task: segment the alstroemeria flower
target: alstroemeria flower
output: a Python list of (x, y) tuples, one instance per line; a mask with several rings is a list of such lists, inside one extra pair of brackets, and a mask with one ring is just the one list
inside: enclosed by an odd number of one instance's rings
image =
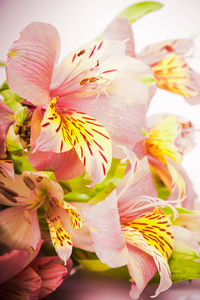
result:
[[(65, 58), (61, 64), (56, 66), (60, 45), (59, 36), (55, 28), (49, 24), (41, 23), (32, 23), (24, 28), (19, 39), (14, 43), (9, 52), (6, 68), (7, 72), (7, 78), (10, 88), (18, 94), (36, 106), (43, 106), (36, 110), (32, 122), (32, 150), (29, 157), (31, 164), (38, 170), (43, 170), (44, 166), (50, 170), (54, 170), (57, 178), (66, 179), (80, 175), (85, 169), (91, 177), (94, 184), (103, 180), (110, 166), (112, 157), (110, 137), (114, 143), (130, 146), (130, 138), (135, 139), (134, 132), (127, 136), (128, 129), (137, 127), (145, 112), (147, 99), (149, 98), (149, 89), (142, 81), (143, 77), (152, 73), (149, 67), (140, 61), (125, 55), (125, 42), (107, 40), (98, 42), (92, 42), (78, 49)], [(73, 164), (74, 171), (72, 175), (71, 169)]]
[(185, 97), (189, 104), (198, 104), (200, 101), (200, 95), (199, 97), (200, 89), (200, 74), (193, 70), (189, 65), (187, 61), (187, 53), (192, 49), (193, 45), (193, 39), (185, 39), (169, 40), (154, 44), (146, 47), (139, 53), (135, 53), (133, 45), (134, 45), (134, 41), (133, 34), (130, 22), (122, 22), (121, 18), (116, 18), (106, 29), (104, 33), (104, 38), (119, 39), (123, 31), (123, 37), (127, 39), (132, 43), (132, 48), (128, 47), (129, 51), (127, 53), (132, 56), (139, 58), (151, 67), (156, 81), (157, 87), (170, 91), (174, 93), (179, 94)]
[(180, 117), (171, 115), (158, 115), (148, 119), (150, 124), (147, 129), (143, 129), (143, 140), (133, 147), (133, 151), (141, 158), (147, 155), (152, 168), (152, 172), (156, 174), (171, 192), (170, 198), (178, 199), (186, 197), (182, 205), (192, 208), (194, 199), (196, 198), (196, 193), (194, 192), (192, 184), (180, 164), (182, 160), (184, 153), (188, 151), (191, 146), (192, 136), (194, 129), (191, 122), (187, 122)]
[(131, 185), (127, 189), (126, 186), (128, 173), (117, 188), (117, 193), (112, 193), (104, 200), (91, 207), (86, 216), (88, 223), (91, 228), (91, 234), (94, 244), (94, 249), (101, 261), (112, 267), (118, 267), (127, 264), (133, 282), (130, 295), (133, 299), (137, 299), (144, 288), (155, 273), (157, 269), (161, 277), (159, 286), (156, 291), (156, 295), (167, 289), (171, 286), (170, 272), (169, 267), (167, 262), (172, 252), (173, 246), (173, 238), (171, 230), (171, 223), (169, 217), (162, 212), (161, 207), (165, 202), (151, 197), (156, 195), (152, 178), (148, 163), (145, 157), (137, 166), (135, 175)]
[(11, 207), (0, 211), (0, 239), (1, 243), (6, 245), (12, 249), (31, 250), (31, 248), (35, 249), (39, 239), (40, 239), (40, 228), (38, 223), (37, 210), (41, 205), (44, 205), (45, 217), (49, 227), (50, 235), (53, 245), (59, 257), (66, 263), (67, 259), (70, 257), (72, 249), (72, 239), (76, 246), (85, 248), (86, 250), (90, 249), (89, 238), (84, 231), (84, 226), (82, 232), (80, 229), (83, 225), (82, 220), (76, 208), (63, 200), (64, 193), (60, 185), (56, 182), (47, 178), (43, 173), (38, 173), (26, 172), (21, 175), (16, 175), (14, 180), (7, 176), (4, 171), (0, 176), (0, 203)]
[(72, 261), (68, 260), (66, 266), (63, 266), (62, 263), (58, 257), (37, 257), (30, 266), (27, 267), (18, 274), (12, 278), (5, 282), (0, 285), (0, 291), (2, 299), (8, 299), (12, 300), (19, 299), (24, 299), (28, 300), (44, 298), (45, 297), (56, 289), (63, 281), (63, 277), (70, 274), (72, 266)]

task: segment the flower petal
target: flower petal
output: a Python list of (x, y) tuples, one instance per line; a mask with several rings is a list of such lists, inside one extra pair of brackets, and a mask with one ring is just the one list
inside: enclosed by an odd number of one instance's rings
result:
[(192, 98), (198, 95), (199, 91), (199, 84), (195, 85), (191, 79), (190, 78), (190, 73), (192, 73), (192, 71), (187, 64), (184, 59), (183, 59), (179, 56), (175, 54), (170, 54), (166, 56), (158, 63), (156, 64), (151, 68), (157, 81), (157, 85), (158, 87), (172, 92), (178, 94), (182, 95), (187, 98)]
[(91, 208), (86, 214), (86, 221), (89, 226), (92, 239), (94, 244), (93, 246), (97, 255), (101, 261), (111, 267), (119, 267), (127, 264), (127, 259), (128, 259), (126, 246), (122, 235), (121, 230), (120, 222), (118, 212), (116, 196), (114, 192), (113, 192), (104, 200), (91, 207)]
[(175, 145), (175, 141), (181, 133), (181, 129), (179, 120), (174, 116), (168, 116), (157, 125), (150, 129), (149, 134), (148, 132), (147, 138), (144, 142), (144, 147), (146, 148), (146, 152), (160, 161), (166, 164), (167, 164), (166, 156), (173, 160), (177, 162), (180, 162), (182, 158), (183, 154), (181, 150)]
[[(147, 232), (148, 234), (148, 229), (146, 229), (141, 234), (137, 229), (124, 226), (122, 226), (122, 228), (126, 242), (130, 244), (137, 247), (146, 253), (152, 256), (158, 269), (158, 271), (160, 275), (160, 282), (159, 286), (156, 291), (155, 296), (157, 296), (160, 292), (164, 291), (170, 287), (172, 283), (171, 281), (170, 270), (166, 259), (163, 255), (163, 253), (167, 253), (166, 251), (162, 251), (162, 254), (158, 249), (151, 245), (152, 240), (156, 245), (157, 243), (162, 246), (163, 240), (156, 241), (153, 241), (154, 238), (156, 235), (152, 238), (152, 236), (149, 240), (149, 233), (148, 236), (148, 240), (145, 236)], [(133, 278), (134, 279), (137, 283), (137, 278)], [(164, 244), (166, 246), (168, 247), (168, 244)], [(171, 247), (170, 249), (170, 254), (171, 252)], [(140, 289), (141, 291), (141, 286)], [(151, 232), (150, 235), (151, 236)]]
[(135, 50), (133, 33), (131, 25), (127, 18), (124, 17), (120, 18), (118, 18), (120, 17), (116, 18), (107, 26), (102, 35), (102, 39), (114, 40), (127, 41), (126, 44), (126, 55), (135, 57)]
[(34, 150), (35, 143), (40, 133), (41, 127), (41, 123), (43, 118), (44, 112), (40, 109), (36, 109), (33, 114), (32, 118), (31, 131), (31, 150), (29, 153), (29, 161), (33, 167), (37, 170), (42, 171), (46, 170), (53, 171), (58, 179), (67, 180), (78, 176), (85, 172), (84, 166), (79, 159), (74, 148), (70, 151), (61, 153), (57, 153), (49, 151), (45, 151)]
[(109, 80), (110, 80), (114, 77), (119, 65), (120, 59), (124, 56), (125, 48), (125, 42), (106, 40), (106, 41), (96, 42), (92, 42), (74, 51), (64, 59), (62, 63), (54, 70), (52, 82), (51, 87), (51, 97), (59, 96), (59, 97), (67, 95), (71, 96), (72, 93), (80, 93), (81, 98), (85, 97), (89, 94), (97, 95), (102, 90), (97, 88), (100, 86), (106, 86)]
[[(68, 216), (66, 216), (66, 210), (59, 210), (59, 214), (62, 220), (63, 227), (65, 228), (70, 235), (74, 247), (93, 252), (94, 250), (92, 246), (92, 240), (90, 234), (89, 227), (87, 223), (83, 218), (87, 210), (90, 205), (85, 203), (73, 203), (73, 209), (75, 209), (75, 214), (79, 213), (78, 214), (78, 218), (80, 219), (81, 217), (81, 224), (79, 220), (76, 224), (80, 224), (79, 226), (75, 225), (76, 226), (70, 226), (72, 225), (72, 219), (74, 219), (73, 222), (74, 223), (76, 222), (75, 221), (74, 217), (70, 218), (68, 214)], [(65, 202), (64, 208), (65, 207), (69, 205), (70, 204)], [(67, 210), (68, 212), (68, 207)]]
[(148, 74), (152, 74), (150, 68), (140, 61), (130, 57), (124, 56), (118, 64), (119, 69), (116, 75), (104, 89), (104, 92), (97, 97), (91, 93), (87, 95), (88, 97), (83, 98), (81, 93), (74, 94), (69, 97), (66, 96), (59, 99), (59, 105), (65, 107), (67, 106), (75, 110), (84, 112), (96, 119), (107, 129), (113, 142), (127, 147), (132, 149), (133, 145), (142, 139), (141, 132), (145, 125), (145, 116), (149, 99), (151, 93), (150, 89), (147, 85), (140, 81), (142, 77)]
[(152, 65), (159, 62), (160, 61), (167, 55), (171, 53), (176, 53), (181, 56), (186, 54), (192, 47), (193, 43), (192, 39), (178, 39), (176, 40), (168, 40), (153, 44), (144, 48), (138, 55), (139, 58), (143, 60), (146, 64)]
[(14, 116), (12, 111), (1, 99), (0, 101), (0, 158), (4, 158), (7, 156), (6, 153), (6, 138), (7, 132), (10, 126), (14, 121)]
[(40, 287), (41, 287), (42, 282), (40, 278), (36, 272), (30, 267), (28, 267), (13, 278), (1, 285), (1, 295), (2, 299), (8, 299), (12, 300), (21, 299), (27, 300), (32, 299), (38, 299)]
[(0, 284), (10, 279), (23, 270), (26, 266), (30, 264), (30, 263), (37, 255), (40, 249), (42, 244), (42, 240), (40, 240), (37, 245), (37, 247), (35, 251), (30, 252), (22, 250), (12, 250), (12, 251), (1, 256), (0, 257), (0, 268), (1, 272), (0, 277)]
[(0, 160), (0, 172), (2, 176), (4, 172), (10, 177), (14, 180), (14, 170), (13, 161), (11, 160)]
[(60, 216), (58, 215), (56, 215), (56, 213), (52, 211), (50, 216), (46, 211), (46, 218), (49, 228), (51, 239), (57, 253), (61, 260), (63, 260), (63, 261), (66, 266), (66, 263), (70, 256), (72, 252), (72, 246), (71, 237), (66, 231), (63, 227), (63, 226), (60, 220)]
[(141, 293), (150, 280), (154, 275), (157, 269), (155, 263), (153, 259), (150, 255), (134, 246), (128, 244), (127, 246), (129, 255), (128, 266), (129, 272), (133, 280), (131, 287), (130, 295), (131, 299), (138, 299)]
[(60, 286), (63, 281), (63, 277), (70, 273), (72, 266), (72, 262), (69, 260), (66, 267), (64, 266), (63, 265), (62, 261), (57, 257), (37, 257), (31, 265), (32, 268), (37, 272), (40, 277), (42, 281), (41, 290), (40, 288), (39, 298), (42, 298), (53, 292), (56, 288)]
[(0, 212), (0, 241), (11, 249), (18, 249), (31, 251), (32, 249), (36, 249), (38, 243), (40, 239), (40, 230), (37, 216), (37, 212), (32, 213), (32, 220), (30, 224), (26, 219), (25, 221), (25, 206), (15, 207), (5, 209)]
[(12, 251), (1, 256), (0, 257), (0, 264), (1, 272), (0, 283), (4, 282), (8, 280), (14, 276), (22, 270), (24, 266), (24, 263), (29, 255), (28, 251), (18, 250), (12, 250)]
[(36, 143), (35, 150), (50, 151), (59, 153), (68, 151), (74, 148), (88, 173), (93, 181), (93, 184), (100, 182), (104, 179), (110, 167), (112, 158), (111, 143), (110, 138), (105, 128), (93, 118), (83, 113), (67, 109), (65, 111), (57, 112), (56, 107), (55, 108), (57, 99), (55, 98), (50, 104), (44, 115), (41, 125), (41, 131)]
[(32, 198), (31, 191), (26, 185), (24, 181), (22, 176), (18, 175), (15, 174), (14, 181), (5, 171), (5, 170), (0, 168), (0, 203), (6, 205), (10, 206), (23, 205), (27, 205), (32, 202)]
[(49, 94), (49, 89), (53, 70), (59, 50), (60, 43), (59, 36), (55, 28), (51, 24), (36, 22), (34, 22), (24, 28), (19, 39), (15, 41), (8, 54), (8, 58), (6, 66), (7, 72), (7, 78), (10, 88), (20, 96), (26, 99), (36, 105), (41, 105), (49, 102), (50, 99)]
[[(142, 203), (146, 205), (148, 201), (142, 201), (142, 197), (144, 196), (157, 197), (157, 193), (155, 187), (149, 165), (147, 157), (144, 157), (143, 159), (137, 162), (136, 170), (133, 178), (132, 179), (132, 183), (126, 191), (127, 192), (122, 194), (123, 189), (126, 185), (127, 177), (129, 177), (129, 173), (124, 177), (120, 183), (117, 188), (118, 204), (120, 215), (121, 220), (125, 221), (127, 217), (128, 218), (134, 218), (143, 211), (144, 213), (144, 207), (142, 207)], [(138, 200), (136, 203), (136, 199), (140, 199), (141, 203), (140, 204)], [(145, 181), (145, 186), (144, 184)]]

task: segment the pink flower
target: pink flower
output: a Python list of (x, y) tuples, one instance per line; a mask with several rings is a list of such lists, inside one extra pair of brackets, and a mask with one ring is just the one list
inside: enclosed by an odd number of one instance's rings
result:
[(19, 273), (7, 281), (0, 285), (0, 290), (2, 299), (26, 299), (28, 300), (44, 298), (45, 297), (56, 289), (63, 281), (63, 277), (69, 274), (72, 268), (72, 261), (68, 259), (66, 267), (62, 265), (60, 259), (56, 257), (38, 257), (27, 267)]
[(148, 126), (142, 129), (143, 133), (143, 139), (133, 147), (133, 151), (141, 158), (147, 155), (151, 166), (152, 174), (160, 179), (171, 193), (170, 199), (178, 199), (186, 197), (183, 203), (184, 207), (192, 208), (195, 198), (197, 197), (192, 184), (186, 173), (180, 164), (185, 153), (189, 151), (192, 145), (194, 146), (194, 141), (193, 134), (195, 130), (191, 123), (184, 120), (181, 117), (167, 114), (161, 114), (149, 118)]
[(38, 107), (34, 113), (31, 130), (32, 134), (31, 151), (29, 158), (33, 167), (39, 170), (45, 169), (54, 170), (57, 178), (66, 179), (78, 176), (86, 170), (92, 179), (94, 185), (103, 180), (110, 166), (112, 157), (111, 139), (115, 145), (122, 144), (128, 147), (130, 141), (135, 138), (134, 132), (130, 135), (126, 135), (130, 128), (135, 128), (141, 120), (141, 115), (145, 113), (146, 103), (150, 96), (148, 87), (141, 81), (145, 75), (151, 74), (150, 68), (140, 61), (125, 55), (125, 42), (107, 40), (99, 42), (92, 42), (78, 49), (65, 58), (60, 65), (56, 67), (60, 44), (59, 36), (55, 28), (49, 24), (41, 23), (32, 23), (24, 28), (19, 39), (12, 46), (9, 53), (6, 67), (7, 71), (7, 78), (10, 88), (22, 97)]
[(0, 172), (0, 203), (11, 207), (0, 211), (0, 228), (1, 232), (0, 239), (1, 243), (12, 249), (17, 249), (30, 251), (35, 250), (39, 240), (40, 240), (40, 229), (37, 214), (37, 209), (43, 205), (45, 216), (49, 229), (52, 242), (59, 257), (66, 263), (67, 259), (70, 257), (72, 249), (72, 242), (76, 246), (87, 250), (91, 250), (90, 243), (90, 239), (77, 209), (69, 203), (65, 202), (63, 199), (64, 194), (60, 185), (56, 182), (47, 178), (43, 173), (26, 172), (21, 175), (15, 175), (14, 180), (2, 172), (2, 175)]
[(117, 40), (123, 35), (123, 39), (129, 39), (129, 44), (127, 44), (127, 54), (131, 56), (139, 58), (151, 67), (156, 81), (157, 87), (179, 94), (185, 97), (189, 104), (198, 104), (200, 100), (199, 92), (200, 94), (200, 75), (190, 67), (187, 61), (187, 55), (193, 46), (193, 39), (181, 39), (164, 41), (145, 47), (138, 55), (134, 49), (134, 40), (131, 25), (125, 18), (116, 18), (105, 30), (103, 37)]
[(91, 207), (86, 217), (91, 229), (91, 234), (94, 244), (94, 249), (101, 261), (111, 267), (119, 267), (123, 265), (127, 265), (130, 273), (132, 284), (130, 295), (132, 299), (137, 299), (144, 288), (158, 269), (160, 276), (160, 284), (156, 291), (156, 295), (167, 289), (171, 286), (170, 270), (167, 262), (172, 252), (173, 246), (173, 237), (171, 231), (171, 225), (169, 217), (163, 213), (160, 207), (167, 205), (164, 201), (154, 198), (156, 195), (148, 163), (145, 157), (137, 167), (136, 173), (131, 185), (127, 188), (128, 173), (117, 188), (117, 193), (113, 192), (106, 199)]

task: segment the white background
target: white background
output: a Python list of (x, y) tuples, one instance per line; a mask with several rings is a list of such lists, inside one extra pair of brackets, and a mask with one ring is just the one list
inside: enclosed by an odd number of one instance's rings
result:
[[(7, 52), (13, 41), (17, 39), (22, 28), (33, 21), (39, 21), (48, 22), (55, 25), (61, 36), (62, 43), (61, 48), (61, 57), (67, 55), (70, 51), (91, 40), (96, 37), (115, 16), (119, 14), (121, 10), (134, 3), (134, 0), (0, 0), (0, 60), (5, 60)], [(144, 46), (167, 39), (174, 38), (185, 38), (193, 36), (200, 32), (200, 19), (199, 15), (200, 9), (200, 0), (163, 0), (164, 7), (160, 10), (149, 14), (136, 22), (133, 26), (135, 37), (137, 51), (141, 50)], [(149, 114), (160, 112), (169, 112), (181, 115), (193, 121), (197, 128), (200, 128), (200, 105), (194, 106), (189, 106), (181, 96), (176, 95), (163, 91), (159, 90), (153, 100), (150, 109)], [(195, 149), (184, 158), (183, 164), (187, 171), (195, 186), (196, 191), (200, 194), (200, 141), (200, 134), (196, 133), (197, 145)], [(195, 68), (200, 71), (200, 44), (195, 53)], [(1, 69), (0, 76), (0, 82), (4, 81), (5, 75)]]

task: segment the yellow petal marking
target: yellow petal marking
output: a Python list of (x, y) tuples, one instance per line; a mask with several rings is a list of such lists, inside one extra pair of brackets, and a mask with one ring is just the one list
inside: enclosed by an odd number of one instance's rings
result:
[(144, 140), (144, 146), (146, 149), (147, 153), (158, 159), (160, 161), (165, 164), (167, 164), (167, 160), (166, 160), (165, 156), (167, 156), (176, 162), (180, 162), (182, 157), (182, 153), (181, 152), (176, 146), (174, 143), (179, 134), (180, 129), (180, 125), (176, 117), (172, 116), (165, 118), (161, 123), (151, 129), (148, 134), (146, 140)]
[(138, 237), (133, 233), (137, 231), (140, 233), (146, 241), (148, 245), (152, 248), (155, 253), (159, 252), (163, 255), (167, 261), (172, 253), (173, 247), (173, 237), (170, 229), (171, 225), (170, 220), (168, 216), (162, 213), (160, 209), (155, 209), (154, 211), (146, 214), (134, 220), (122, 225), (123, 229), (125, 233), (125, 237), (129, 242), (133, 241), (133, 244), (138, 242), (134, 241)]
[(197, 95), (197, 92), (191, 87), (190, 86), (190, 81), (189, 76), (190, 70), (185, 61), (179, 56), (173, 53), (173, 54), (166, 55), (161, 61), (152, 67), (152, 70), (154, 74), (154, 76), (157, 80), (157, 85), (158, 87), (172, 92), (178, 94), (182, 95), (185, 97), (193, 97)]
[(60, 248), (67, 248), (72, 247), (72, 244), (71, 237), (66, 231), (63, 227), (61, 223), (60, 217), (58, 216), (51, 217), (46, 214), (46, 218), (49, 228), (51, 239), (53, 244), (57, 251)]
[[(80, 159), (84, 165), (89, 175), (91, 175), (92, 169), (94, 173), (94, 166), (99, 170), (100, 177), (104, 178), (110, 167), (112, 158), (111, 140), (107, 131), (97, 120), (83, 113), (68, 109), (57, 112), (56, 108), (57, 98), (54, 98), (51, 102), (44, 115), (41, 125), (41, 132), (47, 141), (51, 141), (51, 151), (58, 153), (67, 151), (73, 148), (75, 149)], [(45, 149), (45, 142), (43, 138), (39, 142), (38, 148), (44, 151), (48, 151), (48, 145)]]
[(59, 208), (61, 207), (66, 210), (66, 211), (69, 215), (71, 220), (71, 224), (72, 228), (79, 229), (82, 227), (83, 223), (83, 221), (78, 211), (74, 206), (69, 203), (62, 200), (58, 200), (54, 198), (52, 198), (51, 201), (55, 206)]

